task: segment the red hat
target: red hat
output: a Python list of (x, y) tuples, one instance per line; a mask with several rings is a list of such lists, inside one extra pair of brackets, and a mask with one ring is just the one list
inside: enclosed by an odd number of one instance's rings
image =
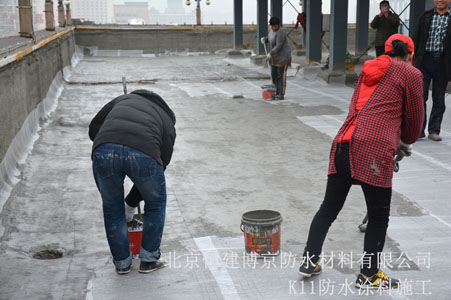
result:
[(409, 52), (414, 52), (414, 44), (412, 39), (408, 36), (401, 34), (394, 34), (390, 36), (385, 43), (385, 52), (388, 52), (393, 50), (392, 41), (397, 40), (399, 40), (407, 44), (408, 45), (407, 47)]

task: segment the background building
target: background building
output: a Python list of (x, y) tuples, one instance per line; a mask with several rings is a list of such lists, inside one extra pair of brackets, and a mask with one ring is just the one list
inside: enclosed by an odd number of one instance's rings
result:
[(113, 0), (72, 0), (71, 3), (72, 14), (72, 18), (80, 18), (85, 20), (92, 21), (99, 24), (106, 23), (114, 23), (114, 9)]
[(149, 23), (149, 11), (148, 2), (126, 2), (121, 5), (114, 5), (114, 13), (115, 23), (120, 24), (126, 24), (130, 23), (130, 20), (135, 19), (142, 19), (146, 25)]
[[(195, 23), (196, 17), (195, 10), (188, 13), (186, 13), (185, 8), (185, 0), (167, 0), (167, 6), (162, 13), (154, 7), (151, 8), (149, 12), (149, 21), (153, 24), (157, 23), (162, 24), (184, 24), (185, 22), (188, 24)], [(193, 2), (195, 7), (195, 1), (191, 1)], [(193, 4), (190, 5), (193, 6)]]
[(17, 1), (13, 0), (0, 0), (0, 37), (12, 34), (16, 34), (19, 30), (19, 24), (17, 6)]

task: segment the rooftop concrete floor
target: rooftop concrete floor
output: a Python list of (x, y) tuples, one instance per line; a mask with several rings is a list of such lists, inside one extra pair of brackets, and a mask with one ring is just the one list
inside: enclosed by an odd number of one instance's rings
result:
[[(353, 287), (363, 246), (363, 235), (357, 228), (365, 214), (363, 195), (358, 186), (352, 189), (344, 208), (330, 230), (323, 249), (328, 259), (322, 275), (304, 281), (297, 274), (299, 256), (303, 251), (311, 219), (321, 203), (325, 189), (329, 150), (332, 139), (345, 117), (353, 89), (339, 85), (330, 85), (303, 77), (301, 72), (294, 78), (295, 68), (289, 70), (286, 100), (269, 102), (261, 100), (261, 86), (268, 83), (267, 69), (249, 64), (249, 58), (230, 59), (219, 55), (180, 55), (154, 57), (84, 57), (69, 77), (75, 84), (65, 84), (56, 111), (42, 127), (33, 150), (24, 164), (20, 166), (21, 180), (14, 188), (1, 213), (1, 220), (5, 230), (0, 240), (0, 299), (305, 299), (426, 299), (449, 300), (449, 277), (451, 273), (451, 113), (447, 110), (443, 126), (443, 142), (420, 140), (414, 147), (414, 154), (401, 162), (400, 172), (395, 175), (391, 217), (386, 246), (386, 273), (405, 282), (402, 289), (363, 295)], [(128, 91), (144, 87), (160, 94), (177, 114), (177, 137), (173, 160), (166, 172), (168, 187), (167, 218), (162, 246), (163, 258), (170, 262), (167, 268), (145, 275), (138, 273), (139, 260), (134, 260), (132, 273), (120, 277), (114, 271), (103, 227), (101, 200), (92, 176), (90, 155), (91, 143), (88, 137), (88, 124), (97, 111), (106, 103), (122, 93), (122, 84), (89, 85), (88, 82), (119, 81), (123, 75), (129, 80), (158, 79), (154, 84), (129, 84)], [(239, 226), (243, 212), (258, 209), (272, 209), (282, 213), (281, 256), (256, 261), (244, 254), (244, 238)], [(32, 254), (44, 249), (60, 249), (64, 254), (62, 258), (50, 260), (33, 259)]]

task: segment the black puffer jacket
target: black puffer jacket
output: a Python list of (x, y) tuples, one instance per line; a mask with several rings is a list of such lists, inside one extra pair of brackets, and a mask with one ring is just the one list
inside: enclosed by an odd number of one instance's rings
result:
[(137, 90), (129, 94), (120, 96), (107, 103), (97, 114), (93, 119), (89, 127), (89, 138), (94, 141), (92, 149), (104, 143), (112, 143), (119, 144), (131, 147), (149, 155), (165, 167), (169, 164), (172, 156), (176, 134), (175, 127), (176, 119), (174, 113), (160, 96), (152, 92), (145, 90)]
[[(413, 41), (414, 39), (415, 51), (415, 66), (419, 69), (421, 65), (425, 54), (426, 43), (429, 36), (429, 30), (431, 25), (434, 12), (434, 8), (425, 12), (420, 18), (416, 26)], [(451, 81), (451, 23), (451, 15), (449, 18), (447, 33), (444, 43), (445, 54), (444, 54), (447, 71), (448, 81)]]

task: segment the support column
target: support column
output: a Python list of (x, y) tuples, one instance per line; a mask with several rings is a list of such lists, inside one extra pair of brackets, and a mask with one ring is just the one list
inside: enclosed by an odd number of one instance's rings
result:
[(315, 62), (320, 62), (322, 57), (321, 48), (321, 30), (322, 26), (321, 21), (322, 20), (321, 13), (321, 1), (315, 0), (305, 0), (307, 8), (307, 25), (306, 41), (307, 49), (306, 58), (308, 63)]
[(363, 53), (368, 47), (368, 41), (369, 19), (369, 0), (358, 0), (357, 3), (356, 27), (356, 38), (355, 51), (355, 55), (359, 55)]
[(416, 1), (411, 1), (410, 10), (410, 20), (409, 25), (410, 35), (412, 38), (416, 28), (416, 25), (421, 15), (424, 13), (426, 5), (426, 1), (424, 0), (414, 0)]
[(271, 16), (278, 17), (280, 20), (280, 25), (283, 26), (283, 9), (282, 0), (271, 0), (271, 5), (270, 10)]
[(261, 37), (267, 37), (268, 33), (268, 4), (267, 0), (257, 0), (257, 35), (256, 46), (257, 44), (256, 51), (257, 55), (263, 55), (265, 54), (264, 47), (261, 43), (260, 41)]
[(63, 2), (62, 0), (58, 0), (58, 26), (61, 27), (65, 27), (65, 16)]
[(66, 26), (72, 26), (71, 10), (70, 6), (70, 2), (69, 2), (67, 3), (66, 4)]
[[(307, 8), (308, 0), (302, 0), (302, 11), (305, 15), (307, 12)], [(306, 45), (306, 31), (305, 33), (303, 27), (301, 31), (302, 33), (302, 38), (303, 46), (305, 49)]]
[(54, 12), (53, 1), (51, 0), (46, 0), (45, 5), (45, 11), (44, 9), (45, 14), (46, 26), (46, 30), (50, 31), (54, 31), (55, 30), (54, 21)]
[(25, 37), (34, 37), (33, 21), (31, 0), (19, 0), (18, 3), (19, 13), (20, 33), (19, 31), (20, 36)]
[(331, 0), (331, 18), (330, 41), (330, 69), (335, 70), (344, 71), (345, 69), (346, 52), (347, 44), (347, 28), (348, 6), (348, 0)]
[(233, 34), (234, 40), (234, 49), (241, 49), (243, 46), (243, 5), (242, 0), (234, 0), (234, 30)]

